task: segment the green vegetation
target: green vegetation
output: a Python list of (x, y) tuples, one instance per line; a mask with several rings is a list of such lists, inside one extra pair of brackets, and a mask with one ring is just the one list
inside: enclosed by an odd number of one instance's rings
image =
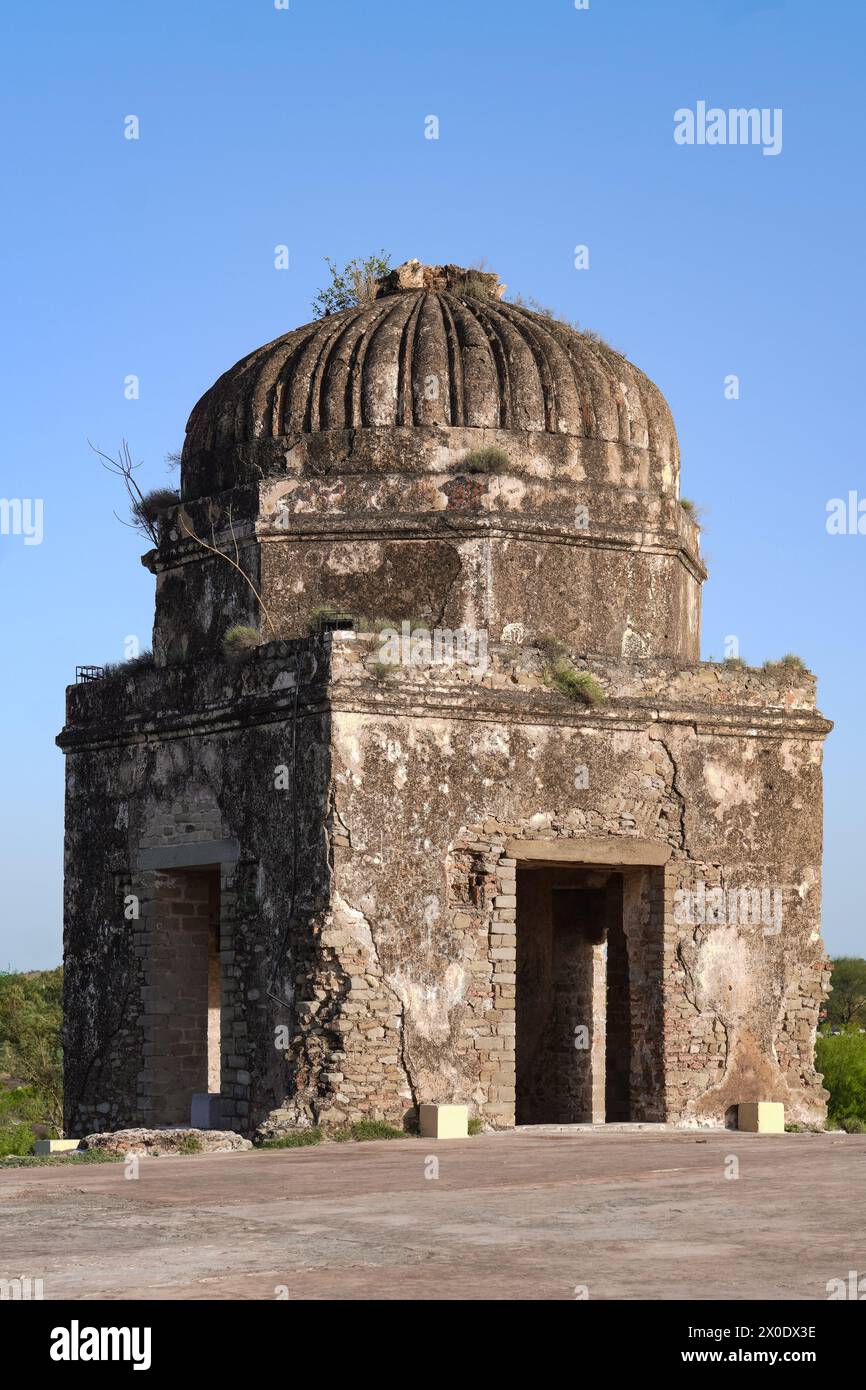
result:
[(137, 655), (122, 662), (110, 662), (105, 664), (103, 668), (105, 679), (110, 679), (120, 675), (128, 673), (137, 668), (154, 666), (153, 652), (149, 649), (142, 649)]
[[(604, 337), (593, 330), (583, 327), (576, 321), (531, 297), (515, 293), (507, 302), (516, 307), (538, 315), (569, 328), (589, 341), (610, 351), (619, 351), (611, 346)], [(626, 356), (620, 352), (619, 356)]]
[(866, 959), (855, 957), (841, 956), (832, 959), (831, 991), (824, 1007), (824, 1015), (828, 1024), (843, 1028), (856, 1027), (866, 1027)]
[(60, 1040), (62, 1016), (62, 967), (52, 971), (17, 973), (0, 972), (0, 1155), (32, 1153), (36, 1138), (57, 1138), (62, 1122), (62, 1058)]
[(477, 265), (469, 268), (468, 272), (456, 288), (456, 292), (477, 299), (499, 299), (494, 293), (494, 286), (483, 278), (484, 270), (484, 261)]
[(177, 1150), (180, 1154), (197, 1154), (202, 1152), (202, 1142), (194, 1135), (187, 1135), (182, 1140)]
[(809, 669), (801, 657), (795, 653), (787, 653), (779, 660), (768, 660), (764, 662), (762, 668), (765, 672), (778, 674), (785, 673), (806, 673)]
[(151, 490), (134, 499), (131, 504), (131, 520), (136, 529), (145, 529), (149, 526), (158, 526), (165, 511), (181, 502), (180, 492), (173, 488), (159, 487)]
[(729, 668), (736, 669), (747, 669), (747, 663), (742, 657), (736, 656), (729, 656), (724, 659), (724, 665)]
[(364, 1142), (364, 1141), (407, 1137), (406, 1131), (394, 1127), (382, 1121), (357, 1121), (349, 1126), (328, 1132), (318, 1127), (294, 1130), (263, 1142), (259, 1147), (263, 1149), (281, 1149), (312, 1146), (318, 1145), (327, 1140), (340, 1143), (351, 1141)]
[(468, 1122), (468, 1132), (470, 1136), (474, 1136), (484, 1132), (484, 1123), (481, 1117), (476, 1116), (470, 1118)]
[(260, 1147), (264, 1149), (280, 1149), (313, 1146), (321, 1143), (324, 1138), (324, 1133), (320, 1128), (312, 1127), (305, 1129), (298, 1129), (263, 1142)]
[(375, 298), (376, 282), (388, 274), (391, 267), (389, 254), (382, 249), (378, 255), (352, 259), (340, 271), (334, 261), (325, 256), (331, 278), (330, 283), (319, 290), (313, 301), (312, 306), (315, 317), (320, 318), (354, 307), (370, 303)]
[(366, 663), (366, 668), (373, 677), (378, 681), (383, 683), (388, 681), (394, 679), (397, 673), (397, 668), (395, 664), (379, 660), (375, 660)]
[(692, 499), (685, 497), (680, 497), (679, 502), (682, 509), (691, 520), (696, 524), (700, 524), (701, 515), (701, 511), (698, 505)]
[(816, 1069), (823, 1077), (823, 1084), (830, 1094), (828, 1105), (828, 1125), (857, 1133), (866, 1131), (866, 1034), (854, 1030), (836, 1035), (819, 1034), (816, 1044)]
[(556, 689), (569, 698), (593, 706), (603, 701), (605, 697), (602, 688), (590, 672), (579, 672), (568, 662), (560, 661), (551, 669), (551, 683)]
[(233, 625), (226, 630), (222, 640), (223, 655), (229, 660), (240, 660), (261, 645), (262, 639), (259, 629), (246, 625)]
[(577, 670), (561, 643), (556, 638), (543, 638), (539, 645), (546, 658), (542, 678), (547, 685), (572, 700), (593, 706), (604, 701), (606, 694), (592, 673)]
[(395, 1127), (383, 1121), (370, 1120), (356, 1121), (348, 1127), (334, 1132), (332, 1138), (337, 1142), (345, 1142), (351, 1140), (362, 1142), (371, 1140), (394, 1139), (409, 1137), (406, 1131)]
[(0, 1156), (25, 1154), (33, 1152), (35, 1137), (57, 1138), (56, 1127), (45, 1124), (45, 1108), (42, 1096), (33, 1086), (15, 1086), (9, 1089), (0, 1090)]
[(91, 1149), (78, 1152), (73, 1151), (66, 1153), (51, 1155), (28, 1155), (12, 1157), (0, 1157), (0, 1168), (39, 1167), (48, 1167), (123, 1162), (127, 1156), (123, 1154), (107, 1152), (100, 1149)]
[(509, 464), (508, 456), (504, 450), (491, 446), (470, 450), (460, 461), (460, 468), (467, 473), (489, 473), (500, 472), (508, 468)]

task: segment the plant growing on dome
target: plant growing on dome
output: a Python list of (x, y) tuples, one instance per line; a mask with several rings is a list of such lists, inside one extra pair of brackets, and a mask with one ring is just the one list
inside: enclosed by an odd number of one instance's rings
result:
[[(569, 328), (583, 337), (588, 341), (594, 343), (611, 351), (616, 351), (604, 337), (592, 329), (582, 327), (578, 321), (569, 319), (567, 315), (561, 314), (549, 306), (543, 304), (531, 296), (527, 297), (517, 293), (506, 302), (515, 307), (533, 313)], [(626, 354), (619, 352), (620, 357)]]
[(376, 295), (376, 283), (391, 270), (389, 254), (382, 249), (379, 254), (362, 258), (353, 258), (340, 270), (328, 256), (324, 258), (331, 274), (331, 282), (319, 290), (311, 304), (316, 318), (325, 317), (343, 310), (372, 302)]
[(499, 296), (496, 292), (497, 277), (487, 270), (487, 259), (483, 258), (468, 267), (459, 284), (456, 288), (457, 293), (465, 294), (472, 298), (484, 300), (489, 299), (498, 300)]
[(491, 446), (480, 448), (467, 452), (460, 461), (460, 468), (467, 473), (491, 473), (504, 471), (509, 465), (509, 459), (504, 450)]

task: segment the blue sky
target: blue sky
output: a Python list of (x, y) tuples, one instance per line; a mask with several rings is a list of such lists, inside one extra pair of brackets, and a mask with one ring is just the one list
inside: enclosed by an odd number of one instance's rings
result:
[[(340, 261), (385, 247), (393, 258), (468, 264), (482, 256), (508, 285), (599, 331), (658, 382), (675, 412), (683, 454), (683, 492), (703, 505), (710, 579), (704, 590), (704, 656), (722, 657), (729, 633), (752, 663), (794, 649), (820, 674), (820, 708), (838, 723), (826, 752), (825, 937), (831, 952), (866, 953), (859, 867), (864, 831), (866, 645), (863, 620), (866, 536), (828, 536), (826, 501), (866, 487), (858, 422), (864, 365), (862, 56), (866, 15), (856, 0), (594, 0), (581, 12), (568, 0), (438, 0), (291, 0), (287, 12), (267, 0), (159, 0), (139, 5), (5, 2), (0, 49), (5, 213), (0, 229), (6, 308), (0, 380), (3, 397), (0, 496), (45, 499), (44, 543), (0, 535), (0, 575), (7, 636), (0, 700), (0, 965), (34, 969), (58, 963), (61, 943), (62, 757), (53, 743), (76, 664), (121, 658), (127, 634), (149, 645), (153, 580), (140, 566), (138, 538), (112, 520), (117, 493), (86, 448), (88, 437), (109, 451), (127, 436), (150, 486), (167, 482), (165, 454), (180, 447), (189, 408), (219, 374), (251, 348), (306, 320), (328, 255)], [(751, 146), (677, 146), (673, 112), (702, 100), (719, 107), (782, 108), (783, 150), (774, 158)], [(573, 269), (575, 245), (590, 247), (590, 270)], [(290, 270), (274, 270), (275, 245), (289, 245)], [(124, 117), (139, 116), (140, 140), (124, 140)], [(740, 377), (740, 400), (724, 399), (727, 375)], [(139, 376), (140, 399), (124, 399), (124, 379)], [(426, 116), (439, 117), (439, 140), (424, 139)]]

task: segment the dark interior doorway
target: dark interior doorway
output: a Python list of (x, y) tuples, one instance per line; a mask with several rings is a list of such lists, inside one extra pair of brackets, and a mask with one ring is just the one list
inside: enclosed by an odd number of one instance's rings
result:
[(631, 1018), (628, 948), (623, 922), (623, 875), (609, 870), (526, 866), (517, 872), (516, 1051), (516, 1124), (595, 1123), (630, 1120)]
[(218, 866), (158, 873), (148, 960), (148, 983), (153, 993), (148, 1011), (152, 1046), (150, 1102), (151, 1123), (158, 1125), (189, 1125), (193, 1093), (220, 1092), (221, 1052), (220, 1023), (220, 878)]

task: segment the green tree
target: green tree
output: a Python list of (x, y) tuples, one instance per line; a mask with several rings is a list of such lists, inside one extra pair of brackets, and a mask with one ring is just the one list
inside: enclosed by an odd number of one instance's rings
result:
[(833, 1125), (856, 1120), (866, 1123), (866, 1036), (857, 1032), (849, 1032), (837, 1035), (819, 1035), (816, 1044), (816, 1068), (823, 1077), (823, 1085), (830, 1094), (828, 1105), (828, 1119)]
[(855, 957), (842, 956), (832, 959), (831, 992), (825, 1006), (827, 1022), (843, 1027), (856, 1026), (866, 1027), (866, 959)]
[(0, 1074), (5, 1074), (16, 1085), (27, 1089), (28, 1117), (56, 1129), (61, 1128), (63, 1119), (61, 1026), (62, 1022), (62, 966), (52, 971), (21, 973), (0, 972)]
[(340, 271), (330, 258), (325, 257), (331, 276), (331, 283), (319, 290), (313, 301), (312, 306), (315, 316), (319, 318), (353, 307), (371, 302), (375, 295), (376, 282), (390, 271), (390, 256), (383, 250), (377, 255), (372, 255), (362, 259), (353, 257)]

